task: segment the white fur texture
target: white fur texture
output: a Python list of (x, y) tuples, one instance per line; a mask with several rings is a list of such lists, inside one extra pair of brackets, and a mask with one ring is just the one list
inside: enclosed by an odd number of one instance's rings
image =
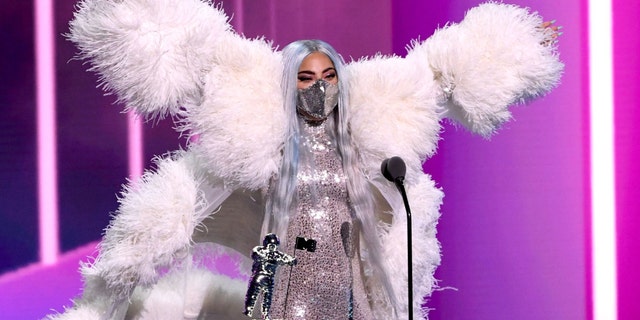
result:
[[(526, 9), (515, 6), (496, 3), (485, 3), (468, 11), (463, 21), (459, 24), (453, 24), (439, 30), (424, 42), (415, 44), (408, 54), (407, 58), (427, 60), (442, 90), (442, 97), (450, 95), (445, 116), (458, 121), (472, 131), (488, 138), (501, 124), (512, 117), (507, 107), (515, 103), (523, 103), (547, 92), (556, 86), (562, 73), (563, 65), (558, 59), (556, 45), (551, 37), (551, 31), (542, 29), (543, 19), (536, 13), (531, 13)], [(551, 41), (547, 46), (542, 44)]]
[(221, 165), (207, 167), (210, 173), (223, 179), (227, 184), (256, 190), (264, 187), (279, 166), (278, 156), (284, 136), (284, 118), (280, 86), (282, 67), (279, 52), (275, 52), (269, 43), (261, 39), (247, 39), (231, 31), (226, 14), (202, 0), (134, 0), (118, 2), (99, 0), (84, 0), (79, 5), (79, 9), (71, 23), (70, 39), (80, 48), (82, 58), (91, 60), (95, 71), (101, 75), (104, 88), (117, 94), (118, 99), (141, 114), (161, 117), (168, 112), (181, 118), (181, 130), (191, 135), (198, 135), (200, 148), (196, 150), (205, 161)]
[(275, 53), (269, 44), (259, 39), (250, 40), (237, 36), (225, 38), (224, 50), (217, 51), (216, 58), (217, 63), (205, 77), (204, 95), (200, 105), (191, 105), (185, 110), (184, 130), (199, 136), (198, 146), (195, 151), (210, 164), (217, 164), (207, 167), (210, 173), (221, 178), (230, 185), (254, 190), (264, 188), (280, 166), (280, 154), (285, 136), (285, 119), (280, 81), (282, 73), (281, 57), (279, 53)]
[[(410, 204), (412, 216), (412, 239), (414, 315), (428, 318), (428, 309), (421, 307), (437, 285), (434, 273), (441, 260), (439, 243), (436, 237), (436, 226), (440, 215), (439, 211), (444, 195), (441, 189), (436, 187), (434, 182), (428, 174), (419, 174), (412, 184), (404, 184)], [(408, 294), (407, 235), (407, 219), (403, 201), (395, 186), (379, 176), (374, 183), (392, 208), (393, 224), (382, 226), (381, 236), (386, 264), (386, 268), (392, 278), (395, 292), (399, 299), (400, 309), (398, 313), (398, 319), (407, 319)]]
[(113, 298), (126, 299), (136, 285), (145, 285), (156, 283), (158, 276), (157, 268), (178, 263), (187, 256), (191, 243), (191, 238), (194, 228), (211, 213), (205, 210), (208, 206), (200, 190), (203, 180), (202, 175), (197, 172), (199, 167), (192, 157), (183, 158), (178, 155), (158, 160), (156, 172), (146, 172), (141, 179), (126, 186), (120, 198), (120, 206), (108, 228), (100, 245), (100, 253), (96, 261), (83, 267), (85, 277), (96, 276), (105, 280)]
[(100, 320), (104, 312), (108, 307), (109, 301), (105, 300), (101, 301), (94, 300), (93, 303), (87, 303), (80, 300), (75, 300), (73, 306), (65, 309), (64, 313), (54, 314), (49, 315), (44, 319), (51, 320)]
[[(436, 236), (436, 225), (440, 215), (439, 210), (444, 195), (441, 190), (437, 188), (429, 175), (420, 174), (415, 185), (407, 185), (407, 197), (411, 199), (412, 227), (413, 284), (413, 294), (415, 298), (413, 302), (414, 314), (427, 318), (427, 310), (422, 307), (425, 298), (430, 296), (436, 284), (435, 273), (436, 267), (440, 265), (440, 246)], [(399, 295), (401, 306), (407, 306), (407, 269), (406, 250), (407, 246), (406, 219), (406, 212), (400, 210), (394, 214), (394, 222), (385, 238), (384, 243), (391, 243), (395, 245), (385, 247), (385, 255), (389, 257), (387, 261), (393, 264), (388, 270), (392, 270), (391, 278), (404, 280), (394, 282), (397, 292), (405, 293)]]
[(197, 100), (201, 94), (202, 76), (210, 66), (212, 53), (220, 48), (220, 39), (229, 34), (226, 14), (210, 6), (207, 1), (195, 0), (131, 0), (123, 1), (83, 0), (78, 5), (78, 10), (70, 24), (69, 39), (78, 46), (82, 58), (91, 60), (95, 71), (100, 74), (103, 88), (116, 94), (121, 101), (141, 114), (163, 116), (166, 112), (176, 113), (183, 102)]
[[(123, 317), (128, 320), (194, 319), (221, 320), (243, 320), (247, 318), (241, 313), (244, 307), (243, 303), (244, 295), (247, 289), (247, 282), (243, 279), (232, 279), (226, 276), (213, 274), (209, 269), (187, 268), (174, 270), (165, 276), (152, 286), (148, 287), (138, 286), (128, 301), (128, 309)], [(109, 301), (96, 299), (87, 304), (85, 296), (85, 301), (77, 301), (74, 307), (66, 310), (63, 314), (50, 315), (47, 319), (52, 320), (96, 320), (103, 319), (104, 311), (108, 308)]]
[[(182, 130), (198, 136), (198, 142), (190, 145), (188, 150), (158, 160), (157, 169), (146, 173), (141, 181), (126, 186), (120, 199), (120, 208), (106, 231), (97, 260), (83, 266), (85, 285), (83, 296), (65, 314), (52, 317), (56, 319), (96, 319), (115, 307), (118, 316), (138, 310), (141, 318), (192, 316), (212, 306), (237, 303), (239, 289), (208, 273), (188, 271), (182, 278), (173, 272), (163, 279), (157, 270), (164, 267), (184, 267), (182, 261), (189, 257), (196, 236), (202, 236), (203, 241), (216, 241), (216, 235), (223, 233), (229, 247), (239, 248), (245, 239), (259, 239), (259, 235), (245, 234), (233, 239), (232, 221), (253, 221), (259, 216), (260, 200), (242, 206), (243, 196), (254, 197), (255, 191), (265, 188), (280, 166), (285, 122), (280, 84), (283, 67), (280, 54), (264, 39), (245, 39), (229, 28), (227, 15), (205, 0), (81, 0), (68, 37), (78, 45), (81, 57), (90, 61), (93, 69), (101, 75), (104, 88), (141, 114), (156, 116), (171, 113), (180, 118)], [(350, 75), (350, 128), (367, 176), (380, 190), (393, 209), (391, 224), (380, 230), (388, 265), (400, 303), (406, 305), (406, 215), (392, 185), (379, 182), (381, 161), (391, 156), (401, 156), (407, 164), (407, 186), (413, 215), (414, 289), (414, 311), (426, 317), (426, 310), (421, 310), (422, 299), (430, 295), (435, 285), (433, 274), (440, 261), (440, 251), (435, 228), (443, 195), (428, 175), (422, 173), (421, 163), (435, 152), (441, 129), (441, 117), (454, 118), (474, 132), (487, 136), (511, 116), (507, 106), (544, 94), (557, 84), (562, 68), (553, 45), (543, 46), (549, 35), (538, 28), (542, 18), (516, 6), (489, 3), (470, 10), (463, 22), (441, 29), (424, 42), (414, 44), (406, 58), (377, 56), (352, 63), (346, 67)], [(196, 288), (186, 295), (177, 287), (194, 283)], [(243, 224), (245, 233), (258, 233), (259, 227), (249, 228)], [(206, 234), (194, 232), (198, 226), (212, 231)], [(217, 219), (213, 210), (222, 204)], [(407, 310), (400, 309), (398, 314), (405, 318)]]
[(137, 290), (132, 299), (132, 305), (126, 319), (135, 320), (174, 319), (242, 320), (247, 318), (241, 313), (244, 308), (243, 300), (247, 289), (246, 280), (232, 279), (222, 275), (216, 275), (205, 269), (187, 269), (185, 270), (177, 270), (160, 280), (157, 284), (150, 288)]
[(435, 107), (437, 93), (429, 68), (418, 68), (417, 63), (425, 64), (426, 61), (416, 61), (395, 57), (377, 56), (352, 63), (348, 66), (351, 78), (349, 86), (351, 98), (351, 116), (350, 123), (354, 142), (358, 146), (366, 169), (378, 173), (383, 159), (398, 155), (406, 161), (408, 171), (407, 178), (411, 180), (423, 171), (421, 166), (426, 157), (435, 153), (441, 127), (439, 123), (440, 118)]

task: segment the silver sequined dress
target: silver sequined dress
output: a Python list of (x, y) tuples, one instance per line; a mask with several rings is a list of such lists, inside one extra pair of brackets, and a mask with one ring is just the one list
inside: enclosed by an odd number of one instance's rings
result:
[[(281, 268), (277, 279), (270, 319), (304, 319), (308, 320), (321, 319), (373, 319), (360, 274), (360, 265), (357, 250), (357, 232), (353, 232), (353, 224), (352, 211), (347, 192), (346, 180), (339, 155), (325, 128), (325, 122), (318, 125), (310, 125), (301, 120), (300, 128), (301, 132), (300, 153), (310, 158), (301, 161), (298, 169), (296, 214), (292, 218), (288, 227), (287, 239), (285, 252), (296, 256), (298, 263), (292, 268)], [(300, 250), (294, 250), (296, 237), (310, 238), (318, 241), (315, 252)]]

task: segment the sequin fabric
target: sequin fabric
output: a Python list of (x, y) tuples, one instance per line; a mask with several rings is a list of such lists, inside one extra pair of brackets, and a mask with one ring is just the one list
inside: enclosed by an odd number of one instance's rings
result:
[[(323, 319), (373, 319), (360, 274), (359, 259), (355, 249), (357, 238), (352, 221), (352, 213), (347, 192), (346, 180), (336, 148), (325, 131), (325, 122), (317, 125), (301, 124), (301, 148), (305, 148), (307, 156), (311, 158), (301, 162), (298, 173), (298, 195), (296, 207), (297, 212), (289, 223), (285, 252), (295, 255), (299, 262), (292, 268), (286, 267), (279, 270), (271, 312), (271, 319), (304, 319), (308, 320)], [(315, 252), (294, 249), (296, 237), (310, 238), (317, 241)]]
[(314, 122), (326, 120), (328, 116), (333, 110), (337, 104), (339, 91), (337, 84), (331, 84), (324, 80), (317, 80), (314, 84), (307, 88), (298, 90), (298, 96), (297, 111), (299, 115), (308, 121)]

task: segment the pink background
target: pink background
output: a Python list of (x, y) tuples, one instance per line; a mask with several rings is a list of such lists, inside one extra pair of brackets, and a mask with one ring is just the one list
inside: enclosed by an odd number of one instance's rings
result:
[[(514, 119), (489, 141), (447, 124), (436, 156), (426, 162), (425, 169), (446, 192), (438, 236), (442, 244), (443, 262), (436, 275), (445, 290), (435, 292), (428, 303), (431, 319), (592, 319), (590, 258), (589, 93), (587, 2), (583, 0), (513, 0), (515, 4), (531, 7), (547, 19), (556, 19), (563, 27), (559, 53), (567, 66), (560, 87), (538, 102), (514, 108)], [(11, 183), (0, 184), (0, 308), (2, 319), (37, 319), (54, 310), (60, 311), (79, 291), (78, 261), (90, 253), (116, 207), (115, 196), (127, 176), (126, 115), (95, 87), (96, 79), (80, 62), (71, 60), (76, 50), (62, 38), (73, 11), (74, 0), (55, 1), (58, 144), (61, 259), (58, 265), (46, 268), (38, 264), (37, 200), (35, 173), (35, 117), (33, 5), (30, 1), (14, 1), (4, 4), (0, 19), (3, 32), (0, 101), (4, 115), (0, 121), (0, 178)], [(347, 60), (377, 53), (404, 55), (410, 39), (427, 38), (437, 26), (462, 19), (465, 10), (481, 1), (408, 1), (331, 0), (311, 2), (291, 0), (263, 1), (234, 0), (224, 4), (236, 29), (251, 37), (263, 35), (281, 47), (299, 38), (320, 38), (334, 45)], [(616, 140), (616, 178), (618, 233), (619, 319), (639, 319), (640, 311), (634, 291), (638, 283), (637, 239), (632, 232), (638, 230), (637, 204), (638, 152), (634, 143), (638, 136), (638, 67), (640, 6), (633, 0), (614, 1), (614, 29)], [(145, 159), (177, 148), (182, 142), (172, 130), (170, 120), (145, 128)]]
[(640, 242), (637, 235), (640, 228), (640, 199), (639, 195), (640, 173), (638, 166), (640, 162), (640, 148), (637, 140), (640, 136), (640, 130), (637, 125), (640, 121), (640, 58), (638, 54), (640, 50), (640, 2), (628, 0), (613, 0), (613, 15), (614, 73), (616, 161), (616, 198), (618, 273), (619, 319), (640, 319), (640, 306), (638, 302), (638, 286), (640, 282), (639, 272), (640, 268)]

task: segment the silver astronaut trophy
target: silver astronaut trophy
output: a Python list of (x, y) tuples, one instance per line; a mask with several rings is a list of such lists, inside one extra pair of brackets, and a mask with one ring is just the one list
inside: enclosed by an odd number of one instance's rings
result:
[(287, 264), (292, 266), (296, 264), (296, 258), (277, 250), (279, 243), (278, 237), (275, 234), (271, 233), (265, 236), (262, 246), (256, 246), (252, 251), (252, 257), (253, 261), (252, 270), (252, 274), (245, 300), (245, 309), (244, 314), (251, 317), (259, 294), (262, 293), (262, 306), (261, 311), (264, 319), (269, 319), (269, 311), (271, 304), (274, 285), (274, 277), (278, 266)]

